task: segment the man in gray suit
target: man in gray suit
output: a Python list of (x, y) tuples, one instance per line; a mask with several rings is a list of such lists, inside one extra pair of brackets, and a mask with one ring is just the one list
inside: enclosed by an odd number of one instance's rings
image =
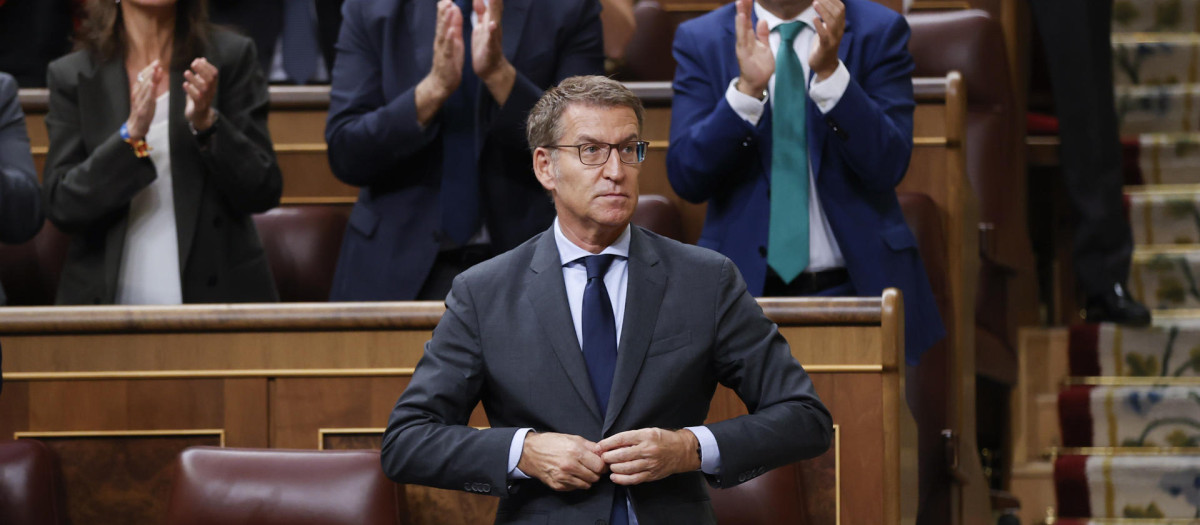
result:
[[(442, 317), (409, 384), (393, 410), (383, 441), (382, 466), (392, 480), (500, 496), (497, 523), (699, 524), (716, 522), (704, 483), (729, 488), (767, 470), (826, 452), (832, 435), (831, 418), (776, 326), (764, 316), (732, 262), (715, 252), (663, 238), (629, 223), (637, 201), (637, 177), (647, 142), (641, 141), (643, 110), (638, 97), (616, 81), (594, 76), (569, 78), (545, 94), (529, 114), (527, 132), (539, 181), (553, 197), (557, 215), (554, 226), (518, 247), (456, 277)], [(717, 383), (735, 389), (751, 414), (703, 426)], [(466, 426), (470, 413), (481, 400), (492, 428), (478, 429)]]

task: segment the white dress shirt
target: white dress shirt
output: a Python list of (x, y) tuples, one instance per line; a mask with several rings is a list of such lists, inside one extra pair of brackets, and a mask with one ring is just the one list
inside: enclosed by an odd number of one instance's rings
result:
[[(557, 217), (552, 227), (560, 257), (569, 306), (577, 338), (581, 348), (583, 343), (582, 316), (584, 291), (587, 283), (586, 269), (580, 258), (595, 255), (577, 246), (564, 236)], [(604, 277), (604, 283), (613, 307), (617, 341), (621, 340), (628, 282), (628, 260), (630, 240), (630, 226), (626, 226), (625, 230), (614, 243), (602, 250), (601, 254), (616, 254)], [(701, 448), (701, 472), (714, 475), (719, 473), (720, 455), (715, 437), (706, 426), (685, 427), (696, 436)], [(531, 428), (522, 428), (516, 433), (510, 446), (508, 466), (510, 479), (529, 479), (528, 475), (517, 468), (523, 448), (524, 438)], [(632, 509), (633, 502), (630, 500), (630, 524), (637, 525), (637, 521)]]
[[(823, 211), (815, 183), (815, 175), (812, 170), (810, 153), (808, 170), (809, 176), (809, 194), (810, 262), (805, 271), (813, 272), (845, 266), (844, 258)], [(799, 58), (806, 78), (810, 77), (809, 57), (818, 37), (812, 25), (817, 14), (811, 6), (791, 20), (783, 20), (767, 11), (755, 2), (754, 11), (759, 20), (765, 20), (770, 30), (769, 43), (773, 54), (777, 54), (781, 39), (775, 28), (783, 23), (800, 20), (805, 23), (794, 42), (794, 50)], [(835, 107), (844, 93), (850, 81), (850, 75), (844, 63), (840, 62), (834, 73), (822, 81), (817, 81), (814, 76), (808, 85), (808, 94), (822, 113), (827, 113)], [(726, 99), (735, 112), (752, 125), (757, 125), (765, 110), (766, 102), (735, 89), (736, 77), (727, 88)], [(775, 75), (771, 75), (768, 85), (768, 100), (774, 99)]]
[(173, 194), (169, 132), (169, 119), (170, 91), (157, 98), (154, 116), (144, 140), (150, 148), (149, 155), (158, 176), (150, 185), (140, 191), (130, 202), (125, 239), (119, 273), (115, 300), (116, 304), (182, 304), (182, 297), (178, 242)]

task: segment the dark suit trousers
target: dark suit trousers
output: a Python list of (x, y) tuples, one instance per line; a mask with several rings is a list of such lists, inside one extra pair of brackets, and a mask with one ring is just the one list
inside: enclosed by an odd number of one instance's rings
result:
[(1074, 237), (1074, 264), (1080, 289), (1090, 297), (1110, 289), (1113, 283), (1124, 283), (1128, 275), (1132, 249), (1131, 231), (1123, 209), (1122, 184), (1122, 162), (1113, 90), (1111, 35), (1112, 0), (1030, 0), (1032, 11), (1043, 40), (1059, 122), (1061, 139), (1060, 160), (1067, 193), (1078, 219)]

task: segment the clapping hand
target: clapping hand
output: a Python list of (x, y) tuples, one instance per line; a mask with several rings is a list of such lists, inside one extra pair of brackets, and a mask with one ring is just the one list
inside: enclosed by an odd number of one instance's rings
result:
[(126, 128), (132, 140), (141, 140), (146, 136), (153, 119), (156, 108), (156, 94), (159, 83), (163, 80), (164, 72), (157, 59), (137, 74), (130, 92), (130, 114), (126, 123)]
[(740, 72), (737, 88), (741, 92), (756, 98), (761, 98), (775, 69), (775, 59), (771, 51), (768, 39), (769, 31), (765, 20), (758, 20), (757, 30), (752, 26), (751, 19), (752, 0), (737, 0), (737, 12), (735, 20), (736, 36), (736, 51)]
[(813, 22), (814, 29), (818, 37), (814, 43), (809, 60), (810, 69), (816, 74), (818, 81), (828, 78), (837, 68), (839, 63), (838, 50), (845, 27), (845, 7), (842, 0), (813, 0), (813, 6), (818, 16)]
[(185, 81), (183, 86), (187, 96), (185, 111), (185, 116), (196, 131), (204, 131), (213, 125), (216, 117), (212, 104), (217, 89), (218, 79), (218, 69), (202, 57), (192, 61), (190, 69), (184, 72)]

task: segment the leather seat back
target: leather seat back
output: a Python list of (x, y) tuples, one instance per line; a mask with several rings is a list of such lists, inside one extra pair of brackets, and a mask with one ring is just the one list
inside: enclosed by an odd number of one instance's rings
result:
[(402, 487), (387, 479), (380, 468), (379, 451), (326, 451), (192, 447), (178, 456), (166, 522), (175, 525), (396, 525), (405, 513)]

